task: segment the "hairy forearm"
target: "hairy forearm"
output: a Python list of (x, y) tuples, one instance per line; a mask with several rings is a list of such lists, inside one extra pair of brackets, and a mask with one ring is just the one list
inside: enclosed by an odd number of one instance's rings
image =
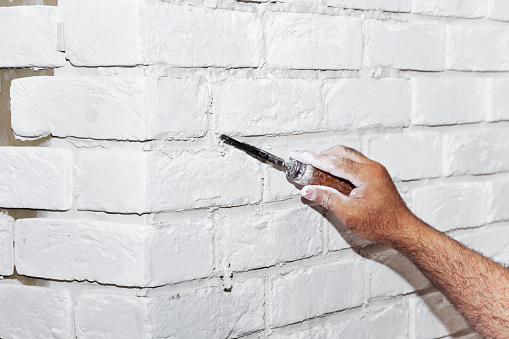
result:
[(430, 227), (416, 218), (407, 221), (407, 232), (392, 240), (389, 245), (408, 257), (425, 275), (452, 303), (463, 315), (472, 327), (484, 338), (509, 338), (509, 270), (489, 259), (457, 242), (444, 234)]

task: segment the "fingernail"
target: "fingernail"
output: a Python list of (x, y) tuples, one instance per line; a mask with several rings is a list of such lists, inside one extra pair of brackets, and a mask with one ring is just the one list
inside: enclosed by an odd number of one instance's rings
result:
[(304, 187), (301, 191), (301, 195), (305, 198), (309, 200), (313, 200), (316, 196), (316, 194), (314, 190), (310, 187)]

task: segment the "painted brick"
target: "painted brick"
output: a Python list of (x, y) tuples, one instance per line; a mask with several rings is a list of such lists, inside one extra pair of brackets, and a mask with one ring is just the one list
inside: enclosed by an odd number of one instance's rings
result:
[(166, 78), (157, 79), (109, 77), (31, 77), (12, 81), (11, 90), (12, 126), (16, 135), (24, 137), (37, 138), (49, 135), (64, 137), (72, 136), (82, 138), (132, 140), (146, 140), (164, 137), (202, 137), (206, 131), (206, 116), (209, 101), (207, 86), (203, 78), (176, 79)]
[(64, 291), (41, 287), (7, 284), (1, 284), (0, 289), (0, 337), (8, 339), (19, 338), (56, 338), (61, 339), (73, 337), (72, 322), (73, 324), (72, 311), (72, 303), (71, 298), (68, 292)]
[(505, 71), (509, 70), (509, 29), (505, 27), (491, 27), (449, 26), (447, 29), (447, 40), (446, 67), (449, 69), (471, 71)]
[(486, 206), (487, 194), (483, 183), (475, 182), (469, 182), (467, 183), (457, 183), (430, 185), (416, 189), (412, 193), (413, 204), (412, 209), (417, 216), (421, 218), (426, 222), (442, 231), (448, 231), (452, 229), (483, 225), (486, 221), (487, 215)]
[(486, 1), (470, 0), (414, 0), (412, 3), (412, 12), (416, 13), (436, 16), (457, 17), (475, 18), (484, 17), (486, 13)]
[(0, 191), (0, 206), (6, 208), (23, 208), (57, 210), (69, 210), (72, 204), (71, 193), (71, 176), (72, 156), (70, 151), (61, 149), (54, 149), (38, 147), (0, 147)]
[(509, 120), (509, 98), (507, 94), (509, 90), (509, 80), (500, 78), (498, 79), (491, 79), (487, 80), (488, 96), (487, 121), (494, 121)]
[(211, 222), (187, 221), (159, 229), (155, 227), (85, 220), (23, 219), (16, 223), (16, 269), (19, 274), (62, 280), (85, 280), (127, 286), (155, 286), (208, 276), (212, 271), (213, 256)]
[(412, 113), (412, 123), (419, 125), (450, 125), (454, 124), (478, 122), (484, 120), (486, 113), (485, 114), (486, 98), (485, 83), (484, 79), (469, 78), (414, 78), (412, 81), (412, 94), (413, 98)]
[(123, 66), (136, 65), (141, 59), (138, 29), (137, 6), (135, 2), (121, 1), (108, 1), (92, 3), (73, 0), (68, 0), (61, 5), (65, 26), (65, 37), (66, 57), (74, 66)]
[(216, 228), (219, 235), (216, 241), (218, 245), (223, 267), (229, 267), (234, 271), (241, 271), (270, 266), (287, 261), (292, 261), (316, 255), (321, 251), (322, 245), (320, 230), (322, 215), (309, 207), (304, 206), (280, 211), (238, 215), (219, 215), (216, 221)]
[(365, 9), (386, 11), (393, 12), (410, 12), (411, 6), (411, 0), (392, 0), (383, 2), (375, 0), (325, 0), (325, 5), (333, 7), (339, 7), (359, 9)]
[(231, 135), (259, 135), (319, 131), (324, 129), (324, 117), (320, 105), (320, 82), (312, 80), (237, 79), (223, 81), (216, 86), (213, 106), (213, 110), (216, 120), (217, 129), (224, 133)]
[(503, 0), (488, 0), (487, 9), (487, 17), (494, 20), (507, 21), (509, 21), (509, 4), (507, 1)]
[(503, 128), (499, 129), (491, 126), (488, 130), (475, 130), (459, 132), (452, 132), (444, 135), (443, 157), (444, 171), (444, 175), (485, 174), (509, 170), (509, 158), (500, 155), (508, 154), (509, 150), (509, 141), (506, 136), (507, 132)]
[(86, 291), (76, 299), (75, 318), (76, 337), (79, 339), (90, 339), (110, 337), (125, 338), (143, 338), (143, 328), (142, 323), (143, 317), (140, 298), (133, 296), (112, 294), (111, 292), (101, 291)]
[[(269, 316), (269, 325), (278, 327), (331, 312), (360, 305), (363, 299), (363, 263), (359, 260), (352, 259), (339, 261), (332, 263), (303, 268), (299, 268), (282, 275), (276, 275), (271, 278), (271, 289), (269, 293), (271, 300)], [(339, 287), (349, 293), (337, 293)]]
[(62, 66), (65, 64), (64, 54), (57, 51), (57, 8), (50, 6), (16, 6), (12, 7), (0, 7), (0, 16), (2, 19), (0, 23), (0, 60), (0, 68), (27, 67), (45, 67), (50, 68)]
[(371, 244), (371, 242), (358, 236), (347, 228), (344, 224), (341, 223), (333, 213), (326, 211), (325, 213), (324, 232), (327, 239), (327, 251), (336, 251), (351, 248), (351, 247), (364, 246)]
[(143, 48), (144, 64), (158, 64), (163, 63), (172, 66), (197, 67), (209, 66), (216, 67), (256, 67), (260, 64), (262, 36), (261, 24), (254, 13), (189, 6), (178, 6), (163, 2), (159, 2), (153, 5), (141, 6), (140, 11), (140, 35)]
[(486, 192), (488, 204), (487, 207), (487, 221), (491, 222), (509, 219), (509, 211), (507, 208), (507, 201), (509, 201), (509, 180), (505, 179), (496, 179), (486, 182), (486, 188), (487, 192)]
[(266, 44), (266, 58), (267, 66), (271, 68), (310, 69), (360, 69), (362, 65), (362, 30), (360, 18), (298, 13), (274, 13), (268, 12), (263, 16)]
[(409, 303), (411, 311), (411, 319), (413, 318), (415, 322), (415, 329), (414, 338), (435, 338), (458, 332), (469, 327), (460, 314), (440, 292), (433, 292), (421, 297), (414, 297), (409, 299)]
[(14, 252), (13, 248), (14, 234), (14, 219), (6, 215), (0, 214), (0, 276), (9, 276), (13, 274), (14, 264)]
[(441, 162), (441, 136), (433, 132), (415, 132), (410, 134), (405, 134), (383, 135), (369, 140), (368, 149), (368, 156), (382, 163), (388, 170), (391, 175), (394, 179), (405, 180), (436, 177), (440, 176), (442, 171)]
[[(360, 139), (356, 136), (337, 136), (324, 139), (315, 138), (312, 140), (301, 140), (295, 139), (286, 143), (270, 144), (264, 145), (261, 147), (285, 159), (290, 159), (290, 151), (299, 149), (304, 150), (311, 150), (317, 152), (323, 151), (339, 144), (342, 144), (355, 149), (360, 149)], [(273, 167), (263, 165), (264, 185), (264, 189), (263, 198), (265, 202), (284, 200), (300, 194), (299, 186), (292, 184), (286, 176), (285, 172), (277, 170)]]
[[(78, 209), (124, 213), (143, 213), (189, 209), (202, 207), (238, 205), (256, 203), (261, 199), (261, 180), (258, 161), (247, 157), (244, 153), (234, 150), (222, 154), (218, 152), (205, 150), (201, 152), (180, 151), (170, 152), (146, 152), (82, 151), (78, 153), (75, 173), (76, 177), (76, 193)], [(237, 187), (244, 187), (240, 191)]]
[(154, 338), (170, 337), (177, 338), (219, 338), (234, 337), (264, 329), (264, 280), (255, 278), (241, 282), (234, 281), (231, 292), (224, 292), (220, 287), (215, 287), (202, 289), (170, 295), (165, 295), (143, 298), (146, 321), (147, 337)]
[(387, 298), (420, 290), (431, 287), (431, 285), (421, 272), (414, 266), (410, 260), (397, 252), (392, 250), (371, 250), (367, 255), (370, 260), (366, 262), (369, 279), (369, 299), (376, 299)]
[(315, 339), (332, 338), (385, 338), (404, 339), (409, 337), (408, 320), (408, 311), (407, 302), (403, 300), (397, 300), (399, 301), (382, 304), (373, 305), (371, 304), (359, 309), (341, 312), (341, 316), (331, 316), (325, 323), (313, 327), (284, 334), (279, 334), (271, 335), (271, 338), (278, 339), (307, 339), (311, 338)]
[(381, 66), (402, 69), (433, 71), (438, 71), (443, 70), (444, 66), (445, 48), (445, 29), (442, 25), (431, 23), (400, 22), (390, 21), (366, 20), (366, 25), (367, 43), (365, 47), (369, 64), (373, 67)]
[(328, 82), (325, 85), (325, 110), (328, 121), (327, 128), (337, 130), (367, 128), (383, 126), (386, 127), (401, 127), (408, 126), (410, 119), (410, 90), (408, 81), (401, 79), (383, 79), (379, 80), (349, 79), (341, 79)]
[(509, 265), (509, 249), (507, 245), (509, 238), (509, 228), (507, 224), (492, 226), (487, 226), (474, 229), (464, 230), (450, 234), (456, 240), (492, 259), (504, 265)]

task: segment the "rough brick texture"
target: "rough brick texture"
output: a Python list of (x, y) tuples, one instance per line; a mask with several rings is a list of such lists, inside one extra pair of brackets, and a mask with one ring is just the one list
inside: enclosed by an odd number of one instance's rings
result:
[(64, 54), (57, 50), (57, 8), (46, 6), (23, 6), (19, 7), (0, 7), (0, 33), (0, 68), (17, 67), (54, 67), (63, 66), (65, 62)]
[(25, 338), (30, 337), (34, 338), (38, 337), (51, 338), (71, 338), (73, 333), (72, 328), (73, 321), (71, 296), (69, 292), (49, 288), (19, 285), (15, 285), (3, 282), (0, 286), (0, 330), (0, 336), (3, 338)]
[(9, 276), (13, 274), (14, 262), (14, 250), (13, 246), (14, 238), (14, 219), (6, 215), (0, 214), (0, 276)]
[(9, 208), (25, 208), (55, 210), (70, 210), (71, 204), (72, 156), (70, 150), (30, 147), (17, 148), (11, 147), (0, 147), (0, 188), (0, 207)]
[[(502, 263), (509, 263), (509, 227), (509, 96), (509, 7), (505, 0), (238, 0), (218, 1), (58, 0), (58, 6), (23, 6), (0, 8), (0, 67), (54, 68), (54, 76), (9, 80), (16, 71), (3, 70), (0, 103), (9, 115), (2, 115), (0, 137), (0, 204), (15, 220), (0, 213), (0, 282), (0, 338), (243, 338), (247, 339), (370, 338), (470, 338), (474, 336), (456, 312), (409, 260), (392, 250), (357, 237), (330, 212), (299, 197), (300, 185), (295, 185), (280, 168), (264, 164), (219, 140), (223, 132), (287, 159), (295, 149), (322, 151), (340, 143), (352, 147), (386, 166), (405, 202), (425, 222)], [(38, 147), (3, 147), (9, 143), (23, 146), (30, 140)]]
[(84, 77), (77, 79), (73, 77), (33, 77), (13, 81), (11, 89), (12, 125), (15, 134), (22, 137), (36, 138), (51, 135), (59, 137), (74, 137), (98, 139), (141, 140), (175, 137), (198, 137), (204, 135), (206, 128), (206, 114), (209, 102), (206, 82), (201, 78), (177, 79), (168, 78), (152, 79), (148, 78)]

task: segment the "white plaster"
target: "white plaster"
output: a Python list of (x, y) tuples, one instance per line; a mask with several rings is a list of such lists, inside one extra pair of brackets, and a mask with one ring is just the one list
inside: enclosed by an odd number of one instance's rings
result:
[(9, 276), (13, 274), (14, 266), (14, 249), (13, 245), (14, 239), (14, 220), (10, 216), (6, 215), (0, 213), (0, 276)]
[(6, 208), (24, 208), (58, 210), (67, 210), (71, 208), (71, 179), (72, 156), (70, 151), (61, 149), (54, 149), (39, 147), (0, 147), (0, 191), (0, 206)]
[(49, 68), (63, 66), (65, 62), (64, 54), (57, 51), (57, 8), (50, 6), (15, 6), (11, 7), (0, 7), (0, 50), (0, 67), (4, 68), (25, 67), (47, 67)]
[(73, 334), (72, 327), (73, 322), (71, 297), (67, 291), (56, 290), (48, 288), (9, 284), (0, 284), (0, 337), (8, 339), (21, 338), (47, 338), (66, 339), (71, 338)]
[(271, 68), (310, 69), (360, 69), (362, 64), (362, 28), (360, 19), (354, 17), (321, 15), (298, 13), (267, 12), (263, 17), (264, 28), (266, 43), (266, 55), (267, 66)]
[(120, 77), (107, 76), (103, 77), (35, 77), (13, 80), (11, 88), (12, 126), (16, 135), (20, 137), (40, 138), (49, 135), (64, 137), (72, 136), (82, 138), (129, 140), (146, 140), (159, 138), (188, 137), (196, 137), (203, 136), (206, 130), (206, 116), (209, 101), (207, 83), (201, 78), (176, 79), (170, 78), (153, 79), (146, 77)]
[(370, 67), (376, 67), (380, 66), (401, 69), (405, 69), (431, 71), (439, 71), (444, 69), (444, 60), (446, 43), (444, 26), (436, 23), (418, 22), (404, 22), (372, 20), (366, 20), (366, 28), (367, 42), (365, 46), (367, 57)]

